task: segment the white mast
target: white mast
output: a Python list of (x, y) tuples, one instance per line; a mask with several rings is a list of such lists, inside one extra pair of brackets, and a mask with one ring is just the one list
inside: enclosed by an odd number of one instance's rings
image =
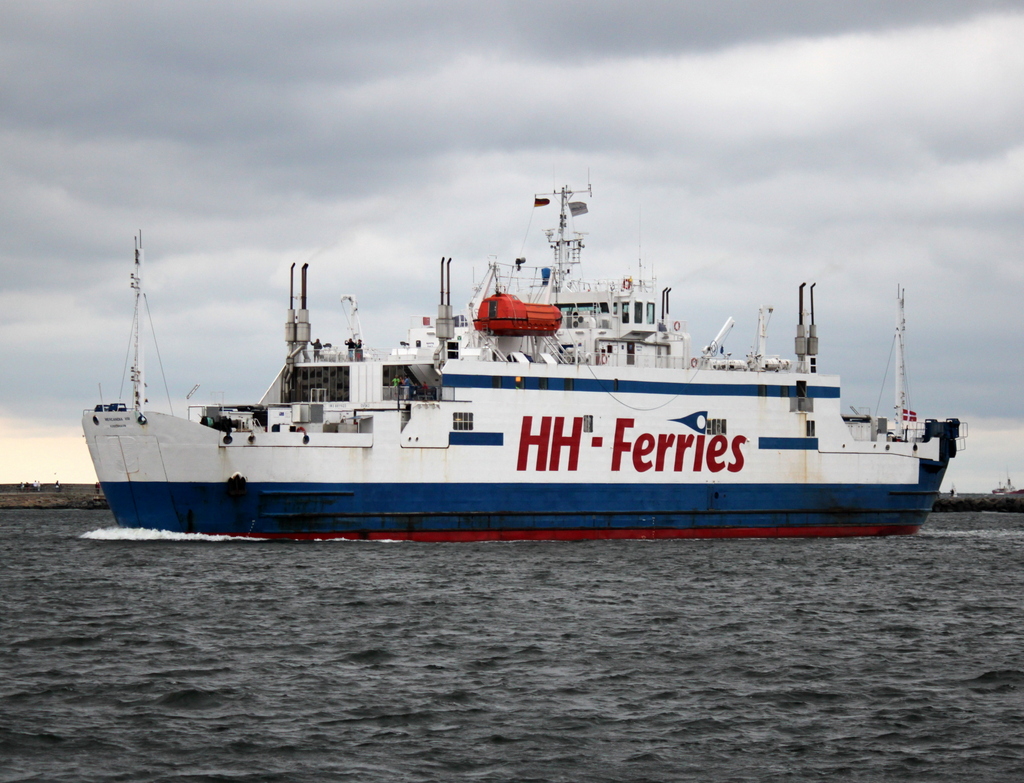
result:
[(766, 353), (767, 331), (768, 322), (774, 309), (771, 305), (761, 305), (758, 312), (757, 345), (751, 363), (754, 368), (758, 371), (764, 370), (764, 360)]
[(145, 401), (144, 360), (144, 351), (140, 336), (142, 285), (142, 270), (143, 252), (141, 235), (140, 231), (135, 244), (135, 262), (134, 271), (131, 277), (131, 286), (135, 292), (135, 311), (133, 329), (134, 360), (131, 373), (133, 388), (133, 409), (140, 414), (144, 413)]
[[(551, 194), (560, 198), (560, 209), (559, 228), (544, 230), (554, 254), (554, 266), (548, 288), (544, 293), (543, 302), (549, 304), (552, 291), (557, 295), (563, 288), (565, 279), (573, 265), (578, 265), (585, 234), (581, 232), (574, 232), (575, 238), (566, 239), (567, 219), (570, 214), (574, 217), (589, 212), (586, 203), (579, 201), (571, 202), (570, 199), (577, 194), (565, 185), (560, 191)], [(591, 187), (588, 183), (587, 196), (593, 196)]]
[(904, 298), (905, 290), (898, 286), (896, 331), (895, 336), (896, 343), (895, 348), (896, 353), (895, 376), (894, 434), (897, 439), (902, 439), (904, 435), (904, 419), (908, 406), (905, 382), (905, 331)]

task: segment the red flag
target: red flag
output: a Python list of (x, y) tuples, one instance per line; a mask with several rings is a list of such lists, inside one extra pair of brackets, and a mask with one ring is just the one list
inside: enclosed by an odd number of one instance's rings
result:
[(917, 416), (916, 412), (908, 409), (902, 409), (904, 422), (917, 422)]

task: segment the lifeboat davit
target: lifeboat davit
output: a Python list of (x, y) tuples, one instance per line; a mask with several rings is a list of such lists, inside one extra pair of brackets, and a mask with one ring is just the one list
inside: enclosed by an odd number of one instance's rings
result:
[(551, 305), (528, 303), (506, 293), (498, 293), (483, 300), (473, 324), (478, 331), (487, 331), (498, 336), (524, 336), (553, 335), (561, 327), (562, 315), (558, 307)]

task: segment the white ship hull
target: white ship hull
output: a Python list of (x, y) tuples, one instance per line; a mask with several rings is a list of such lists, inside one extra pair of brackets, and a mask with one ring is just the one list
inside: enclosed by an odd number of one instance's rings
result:
[[(932, 436), (919, 441), (857, 440), (839, 412), (838, 380), (830, 376), (771, 376), (676, 371), (650, 382), (646, 371), (623, 368), (488, 364), (453, 361), (445, 365), (442, 401), (379, 403), (356, 411), (348, 432), (235, 430), (229, 434), (198, 423), (159, 414), (147, 414), (142, 425), (134, 412), (87, 412), (84, 427), (100, 479), (120, 525), (222, 534), (303, 537), (368, 537), (436, 539), (642, 537), (756, 535), (840, 535), (914, 532), (924, 519), (938, 492), (954, 434), (946, 422), (928, 424)], [(807, 398), (795, 397), (796, 380), (807, 380)], [(807, 437), (807, 420), (815, 421), (815, 437)], [(575, 390), (560, 388), (568, 377)], [(725, 421), (725, 434), (712, 434)]]

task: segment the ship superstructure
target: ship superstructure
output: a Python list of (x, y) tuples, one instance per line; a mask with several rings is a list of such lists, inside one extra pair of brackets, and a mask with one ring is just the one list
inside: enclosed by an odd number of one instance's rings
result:
[(96, 406), (82, 420), (98, 475), (119, 525), (188, 532), (262, 537), (451, 540), (881, 535), (915, 532), (925, 520), (962, 432), (958, 419), (889, 422), (869, 413), (841, 413), (839, 377), (818, 373), (813, 287), (799, 286), (795, 358), (767, 355), (767, 322), (774, 308), (760, 308), (757, 343), (743, 359), (723, 352), (732, 318), (708, 344), (695, 349), (685, 322), (671, 315), (670, 290), (639, 276), (587, 282), (577, 274), (584, 235), (568, 231), (568, 217), (588, 211), (571, 188), (548, 194), (560, 202), (559, 227), (548, 232), (552, 263), (533, 270), (520, 258), (505, 267), (493, 262), (462, 313), (451, 306), (450, 259), (441, 259), (438, 314), (412, 317), (405, 342), (388, 353), (364, 347), (354, 297), (343, 297), (353, 329), (339, 346), (311, 341), (306, 266), (300, 269), (300, 291), (289, 291), (283, 367), (260, 401), (249, 405), (194, 405), (186, 419), (144, 410), (138, 393), (134, 405)]

